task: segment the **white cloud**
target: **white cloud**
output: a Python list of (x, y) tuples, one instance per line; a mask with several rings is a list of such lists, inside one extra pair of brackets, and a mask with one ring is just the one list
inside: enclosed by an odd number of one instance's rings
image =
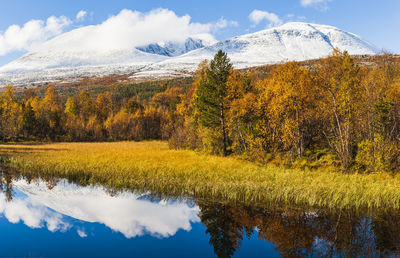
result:
[(82, 10), (78, 12), (76, 16), (76, 20), (80, 22), (84, 20), (87, 14), (88, 13), (84, 10)]
[[(145, 45), (152, 43), (172, 41), (178, 42), (182, 42), (189, 37), (194, 37), (197, 35), (210, 39), (210, 41), (215, 40), (213, 34), (219, 30), (231, 26), (238, 26), (237, 21), (229, 21), (222, 17), (217, 22), (203, 23), (192, 22), (189, 15), (178, 16), (175, 12), (167, 9), (155, 9), (146, 13), (124, 9), (118, 14), (110, 17), (100, 24), (82, 27), (70, 32), (74, 33), (74, 37), (62, 41), (61, 45), (70, 50), (106, 50), (125, 49)], [(64, 16), (58, 17), (52, 16), (45, 21), (39, 20), (31, 20), (21, 27), (18, 25), (11, 25), (4, 33), (0, 32), (0, 56), (15, 51), (26, 51), (35, 50), (46, 41), (64, 32), (65, 28), (72, 23), (71, 19)], [(76, 16), (76, 21), (80, 21), (88, 15), (86, 11), (82, 10)]]
[(24, 50), (28, 51), (35, 47), (39, 45), (50, 38), (55, 36), (61, 34), (66, 27), (72, 23), (70, 19), (64, 16), (56, 17), (51, 15), (46, 21), (40, 20), (32, 20), (24, 24), (22, 27), (18, 25), (12, 25), (7, 28), (5, 32), (0, 32), (0, 56), (5, 55), (13, 51), (19, 51)]
[(31, 228), (41, 228), (46, 225), (47, 229), (52, 232), (59, 231), (64, 232), (72, 226), (70, 224), (64, 221), (62, 215), (50, 210), (44, 206), (33, 201), (29, 198), (25, 198), (23, 199), (19, 198), (15, 199), (11, 202), (7, 202), (4, 194), (2, 192), (0, 195), (0, 215), (3, 214), (7, 218), (9, 222), (14, 223), (18, 223), (21, 221), (26, 225)]
[(222, 17), (215, 23), (214, 27), (216, 30), (221, 29), (228, 27), (237, 27), (239, 25), (237, 21), (231, 21), (227, 20), (223, 17)]
[(255, 25), (257, 25), (264, 20), (268, 22), (268, 27), (270, 27), (280, 25), (283, 23), (279, 16), (274, 13), (266, 12), (268, 11), (263, 11), (255, 9), (255, 10), (252, 11), (249, 16), (250, 21)]
[(300, 4), (304, 7), (315, 7), (322, 10), (326, 10), (328, 7), (327, 3), (333, 1), (331, 0), (300, 0)]
[[(95, 48), (105, 49), (116, 48), (128, 48), (163, 41), (175, 41), (179, 42), (185, 40), (189, 37), (199, 34), (210, 34), (217, 30), (231, 25), (232, 23), (222, 18), (215, 23), (206, 23), (206, 24), (191, 22), (191, 18), (189, 15), (177, 16), (173, 11), (165, 9), (156, 9), (146, 13), (124, 9), (117, 15), (111, 17), (101, 24), (88, 28), (82, 39), (84, 44), (86, 43)], [(77, 43), (81, 45), (82, 41)]]
[(86, 238), (87, 237), (87, 233), (82, 229), (77, 228), (79, 229), (77, 229), (77, 234), (82, 238)]

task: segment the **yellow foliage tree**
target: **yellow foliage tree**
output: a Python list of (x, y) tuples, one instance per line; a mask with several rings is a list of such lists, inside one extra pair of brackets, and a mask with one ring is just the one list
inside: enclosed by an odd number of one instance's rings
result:
[(347, 52), (342, 53), (336, 49), (331, 57), (321, 60), (318, 66), (318, 71), (319, 83), (324, 93), (324, 98), (319, 109), (324, 118), (324, 124), (323, 129), (329, 144), (340, 160), (343, 171), (348, 171), (354, 156), (353, 150), (356, 139), (360, 137), (360, 124), (361, 112), (363, 112), (363, 90), (360, 83), (360, 73), (359, 68)]
[(305, 147), (310, 143), (313, 133), (313, 127), (317, 119), (316, 107), (320, 100), (320, 92), (312, 74), (307, 69), (300, 67), (296, 62), (289, 62), (272, 70), (268, 78), (258, 83), (258, 89), (261, 91), (258, 103), (258, 108), (263, 120), (260, 124), (262, 132), (268, 135), (264, 135), (275, 151), (291, 151), (300, 157), (304, 154)]

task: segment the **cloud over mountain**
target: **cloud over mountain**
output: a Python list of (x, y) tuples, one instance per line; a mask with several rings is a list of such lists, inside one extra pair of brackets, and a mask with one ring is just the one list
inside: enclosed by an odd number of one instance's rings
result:
[(255, 25), (257, 25), (264, 20), (268, 22), (269, 23), (268, 27), (277, 26), (277, 25), (281, 25), (283, 22), (279, 17), (277, 14), (255, 9), (255, 10), (252, 11), (249, 16), (250, 21)]
[[(155, 9), (146, 13), (124, 9), (116, 15), (111, 16), (103, 22), (97, 25), (82, 27), (84, 33), (76, 34), (77, 39), (73, 42), (69, 41), (65, 42), (69, 49), (81, 49), (100, 50), (123, 49), (146, 45), (153, 43), (173, 41), (176, 42), (183, 42), (188, 38), (200, 34), (205, 38), (214, 39), (212, 34), (221, 29), (231, 26), (238, 26), (237, 22), (227, 20), (222, 17), (218, 21), (207, 23), (200, 23), (192, 22), (189, 15), (178, 16), (175, 12), (167, 9)], [(64, 32), (66, 28), (74, 22), (65, 16), (56, 17), (51, 15), (46, 21), (38, 20), (32, 20), (24, 24), (22, 27), (18, 25), (12, 25), (3, 33), (0, 32), (0, 55), (5, 55), (13, 51), (19, 51), (23, 50), (27, 51), (36, 50), (44, 42)], [(77, 13), (75, 18), (76, 22), (81, 22), (85, 19), (87, 12), (82, 10)]]
[(152, 43), (173, 41), (176, 42), (183, 42), (190, 37), (199, 34), (206, 34), (213, 39), (211, 32), (229, 26), (236, 25), (236, 23), (222, 18), (215, 23), (200, 23), (192, 22), (190, 15), (179, 16), (172, 11), (167, 9), (156, 9), (146, 13), (124, 9), (118, 15), (112, 16), (101, 24), (88, 27), (86, 33), (90, 35), (89, 37), (84, 36), (86, 40), (79, 42), (79, 47), (85, 46), (99, 50), (104, 49), (123, 49), (145, 45)]

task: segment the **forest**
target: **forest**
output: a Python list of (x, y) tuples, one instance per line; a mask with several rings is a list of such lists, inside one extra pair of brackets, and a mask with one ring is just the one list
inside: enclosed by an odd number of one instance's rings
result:
[(125, 87), (126, 94), (121, 93), (121, 88), (112, 87), (99, 93), (91, 93), (86, 90), (67, 95), (59, 93), (49, 86), (43, 96), (32, 89), (25, 90), (20, 94), (9, 84), (0, 95), (0, 142), (77, 141), (166, 140), (172, 149), (190, 149), (217, 155), (234, 156), (264, 164), (268, 163), (301, 168), (336, 167), (343, 173), (355, 172), (370, 173), (376, 172), (397, 173), (400, 169), (400, 62), (394, 55), (384, 54), (376, 56), (367, 64), (362, 64), (348, 53), (335, 50), (331, 56), (308, 63), (289, 62), (273, 66), (262, 78), (251, 71), (234, 70), (226, 53), (219, 51), (211, 61), (203, 61), (199, 66), (192, 84), (188, 87), (171, 83), (163, 87), (146, 91)]

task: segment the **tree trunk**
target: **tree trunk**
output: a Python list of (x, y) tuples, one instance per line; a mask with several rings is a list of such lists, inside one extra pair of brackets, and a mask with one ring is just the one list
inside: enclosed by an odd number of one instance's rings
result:
[(227, 138), (225, 124), (224, 110), (224, 106), (223, 101), (221, 101), (220, 110), (220, 119), (222, 132), (223, 142), (223, 155), (226, 156), (227, 156)]

